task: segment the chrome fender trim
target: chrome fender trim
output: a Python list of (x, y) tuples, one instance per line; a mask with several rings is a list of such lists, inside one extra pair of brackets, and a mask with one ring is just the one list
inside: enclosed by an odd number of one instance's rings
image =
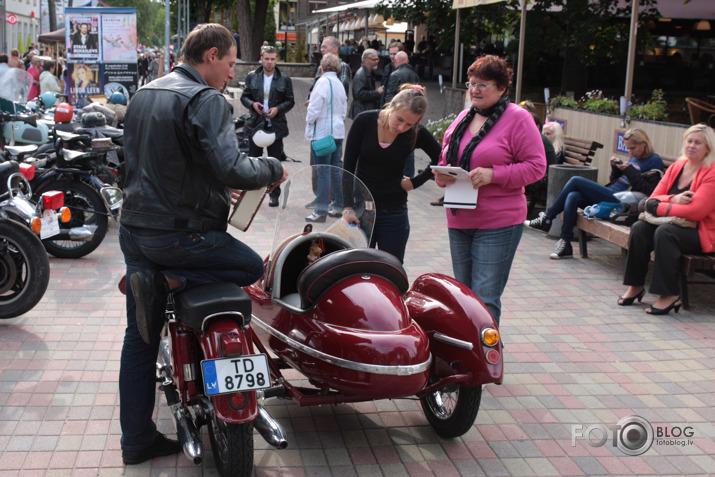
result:
[(331, 364), (347, 369), (355, 371), (383, 375), (406, 376), (422, 373), (430, 368), (432, 359), (431, 352), (429, 357), (425, 362), (413, 365), (401, 366), (379, 365), (360, 363), (333, 356), (303, 344), (284, 334), (268, 325), (253, 314), (252, 317), (253, 322), (281, 341), (294, 348), (312, 357)]
[(462, 349), (469, 351), (473, 351), (473, 343), (459, 339), (437, 332), (433, 333), (433, 338), (437, 341)]

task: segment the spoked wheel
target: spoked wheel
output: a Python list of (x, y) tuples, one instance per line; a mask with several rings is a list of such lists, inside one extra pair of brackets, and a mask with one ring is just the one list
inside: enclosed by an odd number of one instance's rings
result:
[(254, 461), (253, 434), (253, 423), (233, 424), (226, 423), (217, 419), (209, 419), (209, 433), (214, 457), (219, 474), (223, 477), (249, 477), (252, 473)]
[(49, 282), (50, 266), (47, 254), (38, 237), (23, 224), (6, 219), (0, 219), (0, 319), (16, 317), (30, 310), (40, 301), (46, 290)]
[[(62, 191), (64, 195), (64, 203), (71, 211), (71, 219), (69, 223), (59, 225), (62, 237), (54, 237), (42, 240), (47, 252), (59, 258), (78, 258), (87, 255), (93, 251), (100, 245), (108, 230), (108, 217), (105, 205), (98, 191), (83, 182), (75, 180), (59, 180), (45, 183), (35, 192), (35, 197), (39, 197), (44, 191), (55, 190)], [(80, 230), (84, 233), (91, 232), (91, 236), (88, 240), (70, 239), (71, 229)]]
[(455, 385), (450, 385), (420, 399), (424, 413), (428, 421), (438, 435), (447, 438), (453, 438), (463, 435), (471, 428), (475, 421), (479, 410), (482, 391), (482, 387), (467, 388)]

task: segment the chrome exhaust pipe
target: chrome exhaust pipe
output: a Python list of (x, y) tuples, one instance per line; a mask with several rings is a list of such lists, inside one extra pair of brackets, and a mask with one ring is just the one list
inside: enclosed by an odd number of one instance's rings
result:
[(177, 437), (182, 445), (183, 451), (187, 458), (197, 465), (201, 463), (203, 458), (203, 447), (200, 434), (194, 425), (193, 421), (187, 417), (178, 404), (170, 405), (171, 412), (174, 419), (177, 431)]
[(259, 412), (254, 421), (254, 427), (269, 444), (278, 449), (285, 449), (287, 446), (287, 439), (285, 431), (282, 427), (260, 404), (258, 407)]

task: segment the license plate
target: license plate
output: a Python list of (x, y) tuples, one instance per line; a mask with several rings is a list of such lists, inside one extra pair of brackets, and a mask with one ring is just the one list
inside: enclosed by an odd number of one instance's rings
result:
[(40, 238), (44, 240), (60, 233), (60, 229), (59, 224), (58, 215), (55, 211), (51, 210), (45, 210), (41, 219), (41, 223)]
[(214, 395), (261, 389), (270, 387), (270, 378), (267, 357), (263, 354), (236, 357), (202, 361), (205, 390), (206, 395), (210, 396)]

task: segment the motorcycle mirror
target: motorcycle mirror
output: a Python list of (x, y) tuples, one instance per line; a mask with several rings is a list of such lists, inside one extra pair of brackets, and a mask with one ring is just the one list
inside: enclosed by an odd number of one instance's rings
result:
[(103, 198), (109, 209), (113, 210), (121, 207), (123, 200), (122, 190), (117, 187), (103, 187), (100, 191), (101, 195)]
[(35, 117), (33, 116), (24, 116), (23, 118), (23, 122), (32, 126), (33, 127), (37, 127), (37, 122)]

